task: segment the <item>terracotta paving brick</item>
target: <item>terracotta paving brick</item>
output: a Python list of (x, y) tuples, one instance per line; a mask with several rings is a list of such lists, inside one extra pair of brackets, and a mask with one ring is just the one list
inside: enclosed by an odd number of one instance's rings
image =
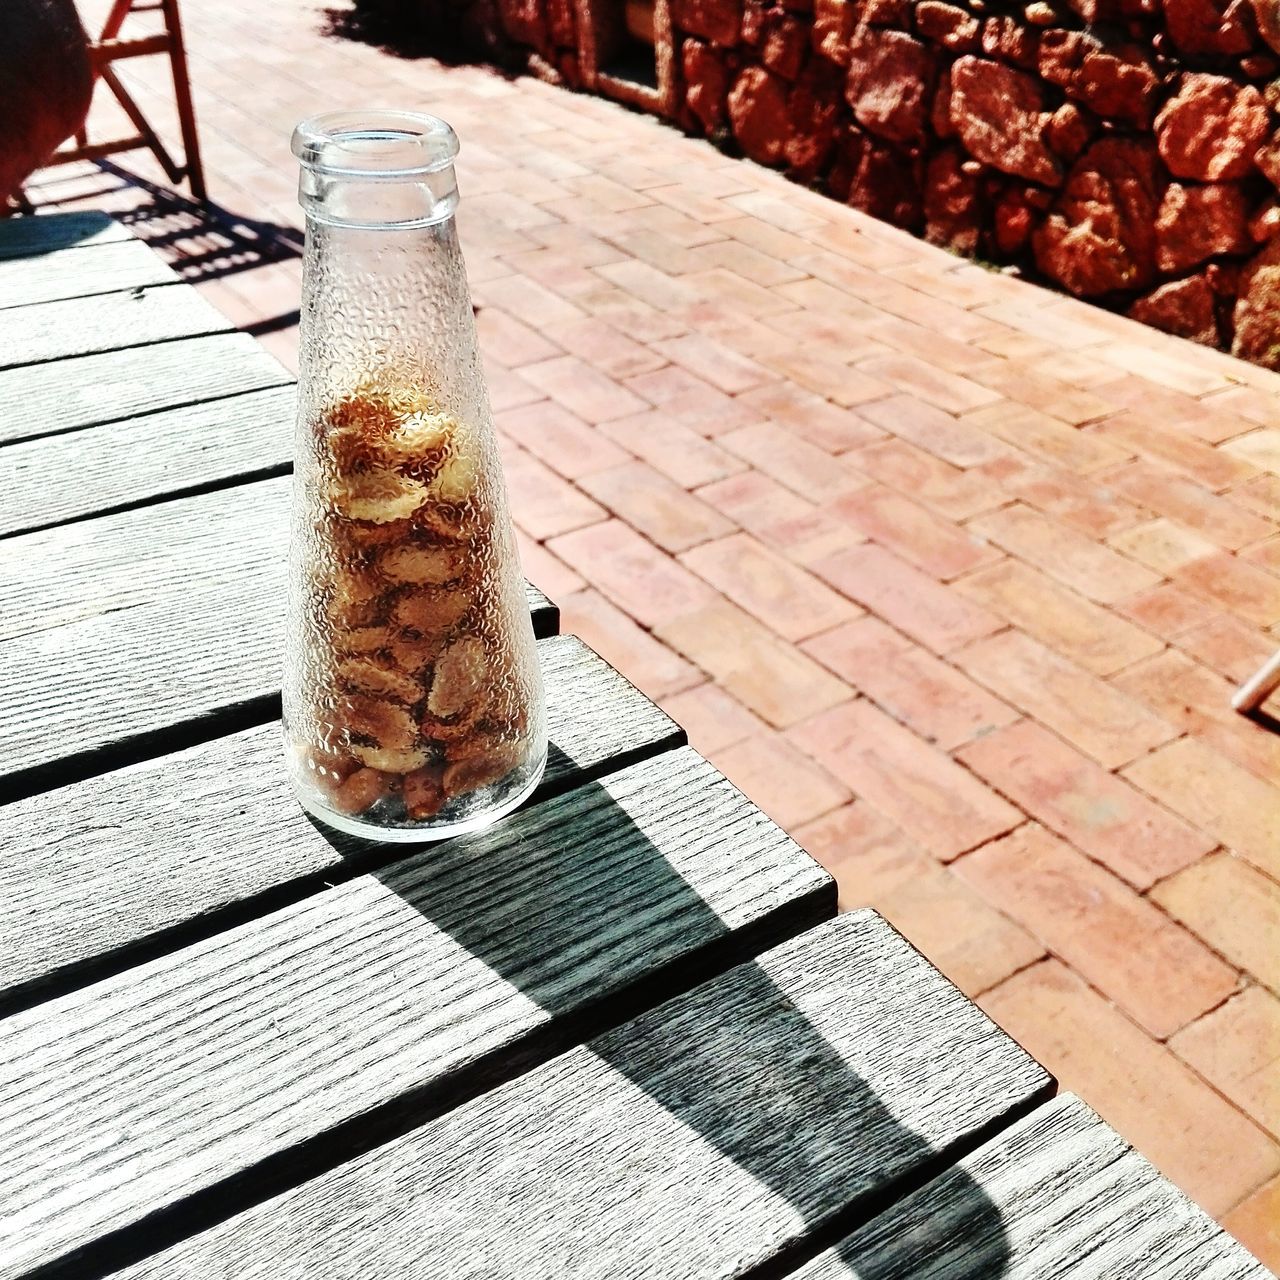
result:
[(804, 721), (789, 732), (792, 740), (860, 796), (872, 804), (937, 857), (947, 860), (1015, 827), (1023, 816), (965, 769), (862, 698)]
[(565, 356), (523, 367), (520, 376), (585, 421), (595, 424), (637, 413), (646, 408), (645, 402), (625, 387), (576, 357)]
[(1140, 701), (1120, 691), (1021, 632), (1011, 630), (980, 641), (952, 655), (952, 660), (972, 677), (1109, 769), (1117, 768), (1178, 736), (1179, 728), (1146, 708)]
[(758, 359), (769, 367), (775, 375), (789, 379), (843, 407), (856, 406), (882, 397), (892, 390), (891, 385), (882, 379), (805, 346), (789, 346), (782, 344), (775, 349), (758, 352)]
[(1219, 853), (1190, 867), (1153, 888), (1151, 897), (1232, 963), (1245, 970), (1280, 996), (1280, 949), (1275, 944), (1280, 934), (1280, 885), (1231, 853)]
[(705, 436), (716, 436), (760, 422), (759, 416), (747, 405), (727, 395), (686, 370), (673, 366), (628, 379), (627, 387), (689, 428)]
[(957, 758), (1042, 823), (1141, 890), (1165, 876), (1184, 868), (1214, 848), (1216, 841), (1158, 806), (1126, 781), (1111, 774), (1034, 722), (1023, 721), (988, 735), (956, 752)]
[(1119, 405), (1156, 414), (1208, 443), (1216, 444), (1251, 430), (1255, 424), (1235, 414), (1219, 392), (1200, 399), (1169, 387), (1156, 385), (1146, 376), (1125, 376), (1109, 382), (1104, 389), (1104, 394)]
[(627, 452), (553, 401), (543, 400), (503, 411), (495, 415), (495, 423), (500, 430), (566, 478), (572, 480), (592, 472), (618, 466), (632, 459)]
[(627, 615), (594, 590), (588, 589), (559, 597), (562, 633), (576, 635), (629, 678), (649, 696), (660, 699), (698, 684), (702, 678), (697, 669), (642, 629)]
[(1275, 525), (1242, 507), (1234, 493), (1225, 497), (1212, 492), (1188, 478), (1152, 462), (1139, 461), (1107, 475), (1104, 481), (1127, 498), (1155, 512), (1172, 518), (1226, 549), (1236, 549), (1269, 536), (1275, 531)]
[(960, 413), (994, 403), (1000, 399), (999, 394), (960, 375), (945, 372), (911, 356), (895, 355), (866, 360), (858, 366), (861, 370), (943, 410), (954, 413)]
[(850, 698), (848, 687), (790, 644), (781, 641), (775, 633), (726, 601), (680, 615), (655, 627), (657, 636), (702, 668), (739, 701), (776, 728), (784, 728)]
[(1131, 667), (1112, 679), (1115, 686), (1143, 700), (1169, 723), (1177, 724), (1213, 749), (1234, 760), (1264, 782), (1273, 783), (1280, 779), (1280, 735), (1250, 718), (1239, 715), (1229, 706), (1234, 684), (1173, 648)]
[(1180, 1032), (1170, 1043), (1173, 1050), (1271, 1135), (1280, 1138), (1280, 999), (1253, 985)]
[(1045, 953), (1040, 943), (986, 900), (951, 869), (926, 862), (871, 904), (966, 994), (973, 997), (1005, 980), (1013, 973), (1039, 960)]
[[(683, 260), (688, 263), (690, 271), (700, 271), (720, 267), (732, 270), (751, 282), (767, 287), (801, 279), (804, 273), (776, 256), (772, 256), (741, 242), (731, 242), (726, 240), (706, 244), (687, 250)], [(740, 227), (744, 219), (737, 217), (730, 220), (735, 227)], [(726, 230), (723, 219), (717, 230)]]
[(811, 392), (788, 383), (774, 383), (745, 393), (738, 397), (742, 403), (758, 411), (761, 417), (769, 419), (797, 432), (813, 445), (829, 453), (838, 454), (884, 438), (884, 433), (871, 425), (856, 412), (838, 407)]
[(473, 285), (473, 297), (483, 310), (487, 307), (497, 308), (535, 331), (555, 323), (569, 323), (583, 318), (583, 313), (577, 306), (528, 277), (517, 274), (486, 281), (480, 286)]
[(1223, 446), (1223, 451), (1262, 470), (1275, 474), (1280, 474), (1280, 429), (1266, 428), (1240, 435)]
[(1123, 770), (1130, 781), (1258, 867), (1280, 881), (1280, 785), (1268, 784), (1194, 738), (1184, 738), (1166, 745)]
[(1018, 718), (1018, 713), (947, 663), (931, 655), (876, 618), (864, 617), (805, 642), (803, 649), (920, 736), (948, 751)]
[(1274, 523), (1280, 523), (1280, 477), (1273, 475), (1261, 475), (1232, 489), (1227, 496)]
[(1171, 583), (1163, 583), (1158, 586), (1116, 603), (1114, 607), (1116, 612), (1154, 633), (1168, 640), (1201, 625), (1206, 617), (1203, 602)]
[(955, 584), (954, 590), (990, 610), (1093, 673), (1105, 676), (1164, 648), (1154, 636), (1055, 583), (1035, 569), (1011, 559), (965, 577)]
[(1272, 1179), (1222, 1217), (1222, 1225), (1262, 1262), (1274, 1272), (1280, 1273), (1280, 1176)]
[(1010, 475), (1000, 477), (1000, 485), (1010, 497), (1019, 498), (1039, 511), (1096, 538), (1102, 538), (1140, 524), (1147, 514), (1121, 499), (1105, 475), (1096, 480), (1054, 467), (1033, 466)]
[(746, 470), (745, 462), (656, 409), (639, 414), (601, 424), (595, 434), (611, 440), (642, 459), (686, 489), (692, 489)]
[(690, 744), (705, 756), (766, 731), (765, 723), (713, 682), (708, 681), (660, 699), (663, 708), (687, 733)]
[(1126, 446), (1148, 458), (1171, 467), (1210, 489), (1219, 490), (1247, 481), (1257, 474), (1257, 469), (1247, 462), (1232, 457), (1171, 425), (1148, 420), (1132, 411), (1126, 411), (1110, 418), (1091, 429), (1092, 438)]
[(691, 273), (680, 278), (682, 283), (700, 299), (705, 298), (724, 302), (751, 317), (759, 317), (790, 309), (790, 304), (768, 289), (763, 288), (732, 272), (719, 268)]
[(836, 459), (805, 440), (798, 438), (786, 428), (772, 423), (765, 423), (734, 430), (718, 437), (716, 442), (813, 502), (832, 500), (866, 482), (842, 459)]
[(1174, 575), (1174, 580), (1191, 593), (1200, 596), (1251, 623), (1264, 628), (1280, 621), (1280, 578), (1242, 560), (1236, 556), (1225, 552), (1188, 563)]
[(1172, 576), (1180, 569), (1194, 561), (1215, 554), (1218, 550), (1217, 544), (1186, 526), (1164, 516), (1113, 535), (1108, 541), (1109, 545), (1117, 549), (1130, 558), (1165, 576)]
[(517, 525), (515, 531), (520, 561), (524, 576), (555, 602), (586, 587), (585, 580), (556, 557)]
[(1038, 1058), (1057, 1077), (1062, 1088), (1077, 1093), (1211, 1214), (1222, 1214), (1280, 1169), (1280, 1147), (1187, 1067), (1169, 1049), (1149, 1037), (1063, 965), (1052, 959), (1013, 976), (978, 1000), (987, 1013)]
[(512, 368), (562, 355), (563, 350), (526, 325), (494, 307), (481, 307), (476, 314), (477, 335), (482, 349), (508, 368)]
[(1233, 618), (1205, 609), (1209, 615), (1206, 621), (1176, 636), (1177, 646), (1221, 674), (1236, 682), (1246, 680), (1277, 648), (1277, 637), (1268, 638), (1256, 628), (1248, 626)]
[(1029, 824), (957, 861), (953, 869), (996, 907), (1015, 920), (1158, 1039), (1164, 1039), (1228, 997), (1238, 986), (1236, 973), (1193, 936), (1129, 886), (1038, 825)]
[(1088, 474), (1123, 463), (1132, 453), (1126, 443), (1116, 443), (1097, 434), (1076, 429), (1047, 414), (1013, 400), (1003, 400), (993, 405), (965, 415), (966, 421), (1008, 443), (1073, 472)]
[(1110, 603), (1158, 584), (1160, 575), (1113, 552), (1077, 531), (1019, 503), (971, 520), (967, 527), (976, 534), (993, 542), (1015, 556), (1090, 599), (1103, 603)]
[(855, 800), (797, 828), (792, 834), (796, 840), (836, 878), (839, 891), (839, 906), (843, 910), (870, 905), (901, 884), (937, 865), (936, 860), (865, 800)]
[(602, 265), (593, 269), (604, 279), (661, 312), (695, 302), (698, 297), (696, 290), (683, 280), (673, 278), (645, 263), (633, 259), (622, 262)]
[(717, 599), (711, 589), (621, 521), (613, 519), (552, 539), (548, 548), (574, 568), (608, 598), (647, 628), (711, 604)]
[(1005, 456), (1011, 451), (1006, 444), (973, 425), (911, 395), (899, 394), (859, 407), (858, 413), (873, 424), (958, 467), (965, 468)]
[(836, 626), (857, 616), (860, 611), (809, 573), (767, 548), (749, 534), (737, 533), (692, 549), (679, 557), (682, 563), (743, 609), (787, 640), (798, 641)]
[(895, 440), (860, 448), (846, 456), (857, 470), (909, 495), (950, 519), (961, 520), (1002, 505), (1007, 499), (979, 476), (964, 472), (905, 442)]
[(607, 512), (519, 446), (500, 437), (500, 450), (515, 523), (534, 538), (541, 540), (604, 520)]
[(830, 509), (869, 538), (892, 550), (927, 573), (944, 581), (1004, 558), (1002, 554), (982, 538), (951, 522), (944, 520), (890, 488), (879, 484), (867, 486), (837, 499), (830, 504)]
[(596, 315), (582, 320), (548, 326), (543, 332), (562, 348), (611, 378), (622, 379), (661, 368), (667, 361), (663, 355), (637, 342)]
[(753, 361), (700, 334), (688, 334), (682, 337), (664, 340), (653, 344), (654, 349), (668, 360), (687, 369), (723, 391), (731, 394), (751, 389), (774, 380), (773, 375)]
[(765, 731), (713, 752), (709, 758), (738, 788), (751, 797), (766, 814), (785, 829), (790, 830), (839, 806), (849, 799), (849, 790), (777, 732)]
[(869, 543), (842, 551), (812, 564), (813, 571), (851, 599), (937, 653), (945, 653), (1000, 628), (1002, 622), (990, 611), (949, 591), (943, 584), (909, 565), (884, 548)]
[(735, 527), (717, 511), (644, 462), (632, 461), (619, 466), (580, 477), (578, 483), (594, 499), (666, 551), (673, 554), (732, 532)]
[(544, 398), (545, 393), (522, 378), (519, 373), (504, 368), (487, 358), (483, 363), (489, 401), (493, 411), (497, 412), (535, 402)]
[(1073, 427), (1102, 418), (1116, 410), (1117, 404), (1098, 395), (1075, 388), (1047, 374), (1035, 370), (1024, 364), (1007, 361), (995, 361), (974, 372), (977, 380), (1009, 400), (1049, 415)]

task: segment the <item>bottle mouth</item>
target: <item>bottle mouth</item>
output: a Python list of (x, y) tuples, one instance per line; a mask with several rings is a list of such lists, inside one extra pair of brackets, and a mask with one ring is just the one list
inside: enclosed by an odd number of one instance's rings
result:
[(330, 177), (369, 181), (413, 182), (450, 167), (459, 151), (458, 137), (446, 122), (428, 114), (394, 110), (344, 111), (327, 112), (304, 119), (292, 133), (291, 150), (304, 168)]
[(302, 120), (292, 135), (291, 148), (300, 165), (299, 200), (309, 219), (334, 226), (372, 230), (407, 229), (431, 226), (449, 219), (457, 206), (457, 189), (452, 165), (460, 147), (455, 132), (444, 120), (425, 114), (391, 110), (333, 111)]

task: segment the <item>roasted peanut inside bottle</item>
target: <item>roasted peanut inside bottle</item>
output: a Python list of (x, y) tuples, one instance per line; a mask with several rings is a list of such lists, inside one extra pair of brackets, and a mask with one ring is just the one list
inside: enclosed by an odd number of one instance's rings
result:
[(472, 310), (454, 221), (456, 137), (446, 123), (410, 113), (342, 113), (312, 118), (296, 129), (292, 147), (301, 164), (300, 200), (307, 214), (302, 306), (289, 621), (284, 688), (285, 733), (293, 783), (304, 807), (331, 827), (371, 838), (414, 841), (473, 829), (514, 808), (536, 785), (546, 761), (545, 711), (535, 646), (477, 350)]

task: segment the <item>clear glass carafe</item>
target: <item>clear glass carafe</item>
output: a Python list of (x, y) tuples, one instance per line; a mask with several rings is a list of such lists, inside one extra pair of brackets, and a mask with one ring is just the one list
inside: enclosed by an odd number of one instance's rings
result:
[(536, 787), (547, 758), (545, 711), (536, 650), (478, 354), (473, 314), (454, 221), (456, 136), (434, 117), (396, 112), (340, 112), (311, 118), (296, 129), (292, 148), (301, 165), (300, 198), (307, 217), (300, 333), (300, 367), (284, 706), (285, 732), (292, 782), (306, 810), (341, 831), (386, 840), (422, 840), (476, 828), (513, 808)]

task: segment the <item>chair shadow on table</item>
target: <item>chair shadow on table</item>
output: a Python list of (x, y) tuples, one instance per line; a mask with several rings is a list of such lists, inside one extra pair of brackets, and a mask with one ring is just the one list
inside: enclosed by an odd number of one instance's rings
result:
[[(543, 1059), (577, 1041), (585, 1021), (593, 1052), (798, 1214), (805, 1223), (802, 1237), (781, 1253), (738, 1274), (756, 1280), (785, 1275), (954, 1162), (957, 1153), (936, 1151), (900, 1121), (760, 965), (749, 960), (734, 969), (732, 1014), (690, 1036), (688, 1017), (668, 1021), (666, 1009), (645, 1015), (626, 1035), (606, 1028), (740, 960), (725, 949), (730, 931), (600, 782), (591, 782), (576, 791), (573, 843), (546, 836), (546, 806), (536, 804), (493, 829), (416, 852), (372, 874), (438, 929), (556, 1019), (572, 1011), (576, 1035), (564, 1041), (546, 1040), (528, 1056)], [(976, 1182), (952, 1169), (945, 1222), (936, 1214), (912, 1223), (890, 1256), (841, 1257), (842, 1266), (824, 1274), (866, 1280), (927, 1276), (934, 1264), (948, 1277), (992, 1280), (1005, 1274), (1010, 1254), (999, 1210)], [(644, 915), (682, 923), (663, 933), (665, 991), (640, 981), (641, 996), (621, 1001), (607, 992), (652, 969), (655, 957)], [(504, 1054), (486, 1088), (527, 1067)], [(487, 883), (505, 885), (505, 893), (470, 892), (480, 863)], [(942, 1261), (958, 1226), (963, 1225), (963, 1245), (954, 1257)], [(343, 855), (362, 858), (362, 850), (327, 832)], [(697, 935), (708, 939), (693, 958), (679, 954)]]

